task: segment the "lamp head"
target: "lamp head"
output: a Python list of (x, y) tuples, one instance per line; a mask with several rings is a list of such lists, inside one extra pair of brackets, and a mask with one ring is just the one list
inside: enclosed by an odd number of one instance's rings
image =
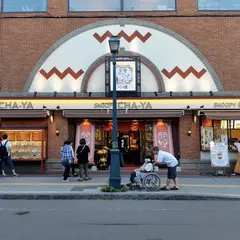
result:
[(119, 52), (120, 40), (118, 37), (119, 36), (112, 36), (109, 40), (109, 46), (111, 53), (115, 54)]

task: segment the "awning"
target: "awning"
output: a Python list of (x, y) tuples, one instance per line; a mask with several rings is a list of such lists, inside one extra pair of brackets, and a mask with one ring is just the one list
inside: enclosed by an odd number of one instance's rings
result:
[(204, 113), (207, 119), (216, 120), (240, 120), (240, 110), (239, 112), (235, 111), (234, 112), (232, 111), (217, 111), (219, 112), (213, 111), (201, 111), (201, 113)]
[[(118, 110), (118, 118), (178, 118), (183, 116), (184, 115), (184, 111), (180, 111), (174, 110), (170, 111), (166, 110)], [(67, 118), (86, 118), (84, 119), (91, 118), (102, 118), (100, 119), (107, 118), (111, 118), (112, 116), (112, 110), (108, 110), (104, 109), (105, 110), (65, 110), (63, 111), (63, 115)]]
[(0, 118), (45, 118), (47, 115), (47, 111), (45, 110), (0, 110)]

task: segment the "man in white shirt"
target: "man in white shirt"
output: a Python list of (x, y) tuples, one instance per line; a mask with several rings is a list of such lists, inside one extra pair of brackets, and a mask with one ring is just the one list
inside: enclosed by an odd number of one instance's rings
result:
[(8, 151), (8, 156), (6, 160), (2, 160), (2, 176), (4, 177), (8, 176), (5, 173), (4, 166), (5, 168), (5, 163), (9, 163), (8, 164), (10, 167), (12, 171), (13, 175), (17, 177), (18, 175), (15, 171), (13, 163), (11, 157), (11, 149), (12, 145), (10, 141), (8, 139), (7, 141), (8, 135), (6, 134), (5, 133), (2, 137), (3, 141), (2, 139), (1, 145), (6, 147), (7, 153)]
[[(179, 190), (178, 183), (177, 172), (177, 168), (178, 162), (176, 158), (171, 154), (167, 152), (159, 150), (159, 148), (158, 147), (154, 147), (153, 150), (153, 154), (156, 155), (157, 155), (156, 165), (160, 165), (164, 164), (167, 165), (168, 171), (167, 177), (168, 177), (166, 185), (160, 190)], [(170, 184), (173, 179), (175, 186), (171, 188), (170, 189)]]

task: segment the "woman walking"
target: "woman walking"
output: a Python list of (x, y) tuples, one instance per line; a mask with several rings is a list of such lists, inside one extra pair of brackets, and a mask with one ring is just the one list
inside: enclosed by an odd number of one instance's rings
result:
[[(91, 179), (88, 176), (88, 161), (89, 163), (88, 155), (90, 152), (90, 148), (86, 145), (86, 141), (83, 137), (81, 140), (80, 138), (80, 145), (78, 146), (77, 153), (76, 151), (79, 167), (79, 173), (80, 177), (78, 181), (89, 180)], [(83, 176), (83, 170), (84, 172), (84, 179)]]
[(238, 158), (237, 156), (237, 161), (235, 166), (233, 175), (239, 175), (240, 173), (240, 139), (238, 139), (238, 141), (233, 144), (236, 146), (236, 147), (238, 151), (238, 156), (237, 154)]

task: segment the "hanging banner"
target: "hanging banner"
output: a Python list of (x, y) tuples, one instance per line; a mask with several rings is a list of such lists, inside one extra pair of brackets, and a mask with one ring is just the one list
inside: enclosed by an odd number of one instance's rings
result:
[(210, 146), (210, 150), (211, 162), (212, 167), (228, 167), (229, 165), (228, 147), (228, 145), (226, 145), (223, 143), (217, 143), (211, 142)]
[(153, 132), (154, 142), (154, 146), (158, 146), (158, 147), (160, 150), (168, 152), (174, 155), (173, 143), (172, 136), (172, 127), (170, 122), (168, 123), (160, 121), (155, 124), (154, 125)]
[(75, 148), (77, 151), (77, 147), (78, 149), (80, 139), (83, 138), (86, 140), (86, 144), (89, 146), (90, 150), (89, 157), (89, 161), (90, 163), (94, 163), (94, 159), (95, 143), (95, 125), (92, 123), (88, 121), (84, 121), (84, 122), (77, 124), (76, 129), (76, 135)]

